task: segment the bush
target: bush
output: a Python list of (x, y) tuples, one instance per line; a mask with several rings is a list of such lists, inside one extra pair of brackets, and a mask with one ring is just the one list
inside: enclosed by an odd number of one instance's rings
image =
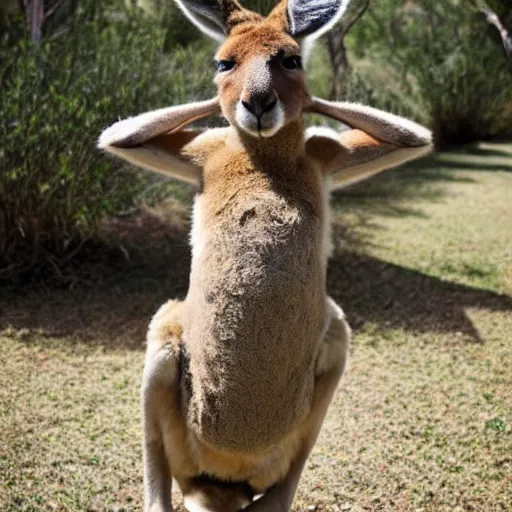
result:
[(164, 32), (164, 50), (167, 52), (174, 51), (177, 46), (185, 47), (203, 39), (201, 32), (188, 20), (174, 1), (156, 0), (126, 0), (126, 3), (135, 9), (140, 9), (148, 16), (159, 24)]
[(510, 93), (512, 66), (504, 51), (495, 29), (488, 25), (483, 15), (461, 0), (445, 0), (433, 3), (426, 0), (407, 2), (403, 0), (387, 0), (386, 2), (372, 3), (367, 14), (349, 37), (350, 46), (359, 60), (356, 66), (358, 77), (371, 89), (367, 92), (375, 104), (388, 108), (394, 103), (392, 110), (410, 114), (418, 120), (432, 125), (439, 145), (460, 144), (480, 139), (512, 137), (512, 97)]
[[(63, 265), (78, 254), (86, 242), (96, 235), (100, 221), (106, 216), (132, 207), (151, 178), (102, 155), (95, 147), (99, 133), (115, 120), (150, 109), (212, 94), (211, 73), (205, 71), (205, 63), (211, 60), (209, 49), (194, 47), (179, 50), (166, 58), (161, 52), (164, 36), (161, 29), (142, 17), (110, 2), (108, 7), (92, 16), (87, 2), (82, 2), (65, 34), (51, 37), (38, 47), (28, 42), (28, 34), (15, 44), (6, 35), (0, 43), (0, 76), (2, 80), (2, 93), (0, 97), (0, 261), (0, 278), (8, 278), (27, 272), (51, 268), (59, 272)], [(20, 33), (17, 25), (10, 33)]]

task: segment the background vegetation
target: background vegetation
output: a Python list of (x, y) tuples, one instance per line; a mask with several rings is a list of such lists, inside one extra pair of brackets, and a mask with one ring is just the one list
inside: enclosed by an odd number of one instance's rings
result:
[[(440, 147), (484, 139), (509, 139), (507, 143), (482, 142), (449, 148), (332, 195), (334, 251), (329, 264), (328, 293), (342, 306), (355, 333), (348, 371), (332, 403), (319, 440), (303, 474), (293, 512), (511, 512), (512, 495), (512, 229), (511, 67), (507, 52), (512, 51), (512, 5), (509, 0), (352, 0), (347, 16), (317, 45), (308, 72), (313, 93), (326, 97), (359, 101), (409, 116), (433, 127)], [(190, 265), (189, 218), (192, 190), (106, 158), (94, 147), (100, 131), (117, 119), (158, 107), (213, 95), (213, 44), (203, 38), (168, 0), (0, 0), (0, 510), (5, 512), (84, 511), (142, 511), (141, 418), (139, 391), (144, 359), (144, 338), (150, 318), (165, 300), (186, 295)], [(268, 11), (273, 0), (244, 0), (245, 5)], [(175, 511), (183, 511), (180, 493), (174, 493)]]
[[(143, 203), (154, 202), (179, 189), (103, 156), (95, 148), (95, 140), (103, 128), (115, 120), (153, 108), (213, 95), (211, 58), (215, 47), (194, 29), (171, 0), (31, 0), (22, 12), (19, 1), (6, 1), (0, 8), (0, 141), (0, 280), (51, 273), (65, 280), (76, 271), (68, 266), (95, 256), (103, 218), (132, 211)], [(347, 16), (317, 48), (310, 65), (311, 88), (315, 94), (363, 102), (408, 116), (433, 127), (440, 147), (482, 139), (509, 138), (512, 134), (511, 62), (507, 55), (505, 40), (512, 23), (512, 8), (506, 0), (485, 3), (478, 0), (445, 0), (433, 3), (427, 0), (354, 0)], [(275, 2), (268, 0), (250, 0), (244, 4), (266, 13)], [(489, 7), (499, 21), (502, 31), (489, 21)]]
[[(512, 144), (476, 144), (462, 150), (440, 153), (335, 194), (332, 203), (336, 250), (329, 264), (328, 292), (342, 306), (355, 333), (348, 373), (343, 378), (301, 482), (293, 512), (510, 512), (512, 500), (512, 276), (511, 230)], [(186, 208), (177, 205), (163, 222), (149, 215), (118, 219), (115, 228), (140, 246), (144, 258), (136, 265), (121, 264), (92, 286), (76, 286), (71, 289), (37, 286), (8, 294), (0, 290), (0, 508), (4, 512), (139, 512), (143, 510), (140, 385), (144, 362), (144, 339), (151, 316), (168, 298), (186, 295), (190, 262)], [(175, 512), (184, 512), (179, 491), (175, 489)]]

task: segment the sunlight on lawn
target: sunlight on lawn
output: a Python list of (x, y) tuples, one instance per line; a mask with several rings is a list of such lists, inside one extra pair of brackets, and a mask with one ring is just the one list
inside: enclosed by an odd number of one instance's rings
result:
[[(512, 200), (512, 145), (481, 145), (459, 152), (440, 154), (334, 196), (336, 252), (329, 269), (329, 291), (342, 305), (356, 331), (349, 371), (337, 393), (314, 454), (308, 462), (294, 510), (359, 511), (508, 511), (512, 502), (512, 394), (511, 354), (512, 326)], [(0, 509), (5, 512), (55, 510), (134, 511), (142, 508), (142, 476), (139, 386), (143, 363), (143, 338), (150, 316), (164, 299), (186, 292), (189, 260), (185, 228), (173, 226), (172, 238), (162, 236), (162, 253), (155, 258), (115, 271), (96, 286), (73, 290), (39, 290), (0, 299)], [(154, 240), (164, 225), (154, 224), (150, 231)]]

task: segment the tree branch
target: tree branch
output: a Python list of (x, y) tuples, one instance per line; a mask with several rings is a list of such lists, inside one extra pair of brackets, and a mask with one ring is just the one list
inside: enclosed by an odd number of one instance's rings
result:
[(485, 15), (489, 23), (495, 26), (499, 33), (504, 47), (506, 52), (509, 57), (512, 55), (512, 39), (509, 34), (505, 27), (504, 27), (496, 13), (488, 7), (481, 8), (481, 10)]
[(504, 48), (509, 58), (512, 54), (512, 38), (494, 10), (489, 7), (488, 3), (484, 0), (474, 0), (473, 4), (476, 9), (486, 16), (487, 22), (495, 27), (498, 31), (500, 35)]

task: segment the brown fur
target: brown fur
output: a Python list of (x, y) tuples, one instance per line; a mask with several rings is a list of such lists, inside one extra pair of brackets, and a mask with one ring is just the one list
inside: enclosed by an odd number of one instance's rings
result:
[[(259, 162), (257, 148), (232, 148), (226, 147), (213, 153), (204, 164), (204, 192), (201, 201), (207, 244), (201, 255), (194, 261), (187, 300), (184, 339), (190, 355), (191, 392), (188, 413), (190, 426), (198, 436), (214, 446), (235, 451), (250, 452), (265, 449), (277, 442), (296, 424), (305, 418), (310, 408), (314, 376), (314, 355), (325, 324), (324, 306), (326, 261), (322, 253), (322, 233), (325, 220), (319, 169), (306, 160), (304, 146), (283, 151), (284, 141), (297, 140), (289, 131), (297, 131), (299, 142), (303, 137), (299, 122), (282, 130), (271, 142), (279, 144), (283, 157)], [(268, 397), (270, 382), (272, 386), (271, 404)], [(251, 403), (247, 401), (247, 390), (251, 392)]]
[(244, 95), (251, 95), (250, 87), (251, 83), (250, 68), (253, 62), (259, 57), (264, 57), (265, 61), (271, 59), (270, 68), (272, 80), (272, 87), (280, 98), (288, 119), (295, 119), (299, 117), (309, 100), (309, 95), (303, 74), (297, 74), (283, 73), (280, 63), (277, 57), (281, 54), (291, 56), (300, 54), (300, 46), (293, 38), (272, 24), (260, 22), (239, 25), (233, 31), (230, 37), (217, 53), (217, 60), (235, 60), (239, 63), (236, 69), (228, 75), (219, 75), (216, 80), (219, 90), (220, 104), (224, 115), (233, 126), (235, 122), (235, 110), (240, 98), (246, 99)]
[[(203, 168), (203, 193), (195, 200), (202, 208), (194, 222), (199, 224), (205, 241), (200, 254), (194, 256), (187, 299), (180, 305), (183, 336), (174, 336), (174, 343), (185, 347), (185, 367), (180, 366), (181, 390), (177, 407), (183, 414), (176, 416), (161, 410), (170, 422), (163, 428), (172, 475), (177, 479), (184, 494), (211, 510), (235, 510), (249, 500), (241, 487), (219, 490), (215, 485), (197, 484), (197, 477), (205, 473), (224, 481), (247, 482), (257, 492), (264, 492), (287, 475), (294, 460), (303, 449), (304, 430), (310, 421), (316, 377), (316, 360), (327, 319), (325, 295), (326, 255), (323, 251), (327, 204), (320, 166), (307, 157), (303, 124), (300, 115), (309, 98), (303, 75), (283, 75), (278, 61), (271, 65), (273, 86), (283, 102), (288, 124), (271, 139), (258, 139), (237, 130), (220, 130), (213, 136), (201, 136), (187, 144), (183, 141), (182, 156)], [(217, 59), (235, 59), (240, 64), (236, 72), (218, 80), (220, 101), (225, 117), (233, 119), (236, 106), (250, 82), (251, 61), (259, 56), (275, 58), (282, 52), (293, 56), (300, 52), (298, 44), (275, 25), (275, 17), (270, 24), (260, 21), (236, 26), (227, 42), (218, 52)], [(172, 308), (168, 318), (159, 313), (152, 324), (149, 339), (159, 326), (175, 322)], [(163, 136), (151, 144), (170, 146)]]
[(392, 145), (381, 141), (360, 130), (355, 129), (344, 132), (338, 140), (331, 139), (319, 136), (310, 137), (307, 141), (307, 153), (310, 158), (322, 163), (322, 169), (326, 174), (330, 174), (337, 161), (343, 161), (343, 166), (348, 167), (369, 160), (374, 160), (377, 156), (381, 156), (393, 151), (396, 148)]
[[(183, 380), (182, 368), (179, 363), (182, 355), (182, 324), (186, 306), (184, 302), (169, 301), (155, 316), (148, 331), (148, 362), (163, 354), (172, 354), (172, 371), (166, 367), (165, 375), (174, 381), (164, 380), (157, 386), (151, 382), (152, 402), (146, 401), (146, 432), (153, 416), (156, 420), (162, 437), (166, 460), (169, 464), (171, 473), (178, 482), (185, 497), (191, 497), (203, 505), (206, 509), (227, 512), (238, 510), (251, 501), (247, 493), (247, 484), (257, 493), (263, 493), (277, 482), (283, 481), (289, 473), (296, 459), (308, 454), (316, 438), (336, 384), (344, 368), (350, 333), (343, 318), (332, 320), (323, 345), (316, 359), (322, 367), (316, 369), (314, 406), (308, 415), (275, 444), (266, 449), (251, 453), (236, 452), (214, 448), (192, 431), (182, 410), (178, 383)], [(247, 482), (225, 488), (199, 481), (197, 477), (205, 473), (214, 476), (222, 481)], [(327, 394), (322, 386), (328, 386), (330, 390)], [(176, 389), (170, 395), (165, 389)]]
[[(99, 145), (128, 160), (200, 185), (194, 208), (192, 239), (193, 258), (188, 295), (183, 302), (170, 301), (160, 309), (150, 325), (142, 395), (144, 424), (145, 504), (146, 512), (170, 511), (171, 477), (177, 481), (185, 497), (185, 504), (195, 510), (234, 512), (246, 506), (248, 512), (284, 512), (291, 506), (302, 470), (318, 434), (346, 361), (350, 332), (341, 310), (325, 295), (329, 232), (327, 176), (350, 182), (378, 171), (380, 161), (386, 165), (409, 158), (410, 146), (427, 147), (430, 139), (423, 128), (373, 109), (311, 99), (303, 72), (285, 70), (283, 58), (300, 54), (300, 43), (289, 34), (285, 0), (266, 18), (241, 8), (237, 1), (219, 0), (224, 24), (230, 35), (218, 51), (217, 59), (237, 62), (231, 71), (217, 75), (219, 99), (167, 109), (119, 123), (104, 132)], [(362, 127), (333, 136), (318, 133), (306, 139), (302, 118), (304, 111), (318, 112)], [(251, 106), (257, 100), (266, 106), (278, 102), (273, 121), (279, 129), (270, 135), (271, 127), (258, 124), (259, 136), (253, 132), (251, 114), (241, 108), (244, 102)], [(187, 122), (216, 113), (220, 107), (231, 127), (200, 133), (181, 129)], [(251, 502), (256, 493), (266, 493), (259, 501)]]

